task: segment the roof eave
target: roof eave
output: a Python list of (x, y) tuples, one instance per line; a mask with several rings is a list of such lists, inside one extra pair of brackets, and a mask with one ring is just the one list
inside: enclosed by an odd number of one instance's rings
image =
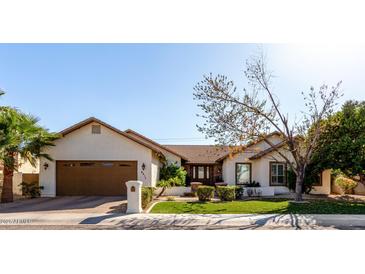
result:
[(230, 152), (216, 160), (217, 161), (221, 161), (225, 160), (228, 156), (233, 155), (237, 153), (242, 152), (246, 149), (254, 145), (259, 143), (260, 142), (265, 140), (265, 139), (275, 135), (280, 135), (280, 133), (276, 131), (274, 131), (263, 138), (259, 138), (258, 140), (253, 141), (246, 146), (240, 151), (236, 152)]
[(133, 130), (129, 129), (128, 128), (125, 132), (126, 134), (130, 133), (134, 134), (147, 141), (175, 155), (179, 157), (183, 160), (187, 161), (188, 160), (187, 158), (172, 150), (152, 140), (137, 132)]
[(258, 153), (250, 157), (249, 160), (256, 160), (261, 158), (272, 152), (277, 151), (275, 150), (279, 149), (285, 145), (285, 143), (284, 141), (278, 144), (274, 146), (276, 147), (269, 147), (269, 148)]

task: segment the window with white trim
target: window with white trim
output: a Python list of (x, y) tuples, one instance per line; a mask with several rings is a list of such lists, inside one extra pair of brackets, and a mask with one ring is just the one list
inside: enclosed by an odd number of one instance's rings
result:
[(277, 162), (270, 162), (270, 185), (286, 185), (286, 165), (285, 163)]

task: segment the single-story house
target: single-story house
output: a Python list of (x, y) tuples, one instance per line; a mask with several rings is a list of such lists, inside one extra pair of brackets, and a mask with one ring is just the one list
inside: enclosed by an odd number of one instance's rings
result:
[[(223, 182), (229, 185), (239, 185), (256, 182), (260, 184), (263, 195), (272, 195), (289, 193), (287, 178), (287, 165), (284, 160), (275, 149), (274, 149), (262, 138), (250, 143), (244, 148), (231, 148), (227, 146), (197, 145), (165, 145), (169, 148), (184, 156), (189, 160), (182, 163), (188, 174), (188, 182), (199, 182), (213, 185), (216, 183)], [(328, 170), (322, 173), (320, 177), (320, 181), (315, 185), (312, 191), (313, 194), (331, 194), (331, 172)], [(268, 141), (276, 146), (285, 155), (290, 159), (291, 157), (289, 153), (280, 147), (284, 144), (277, 131), (266, 136)]]
[(161, 165), (161, 156), (169, 162), (176, 162), (179, 166), (184, 157), (132, 131), (122, 131), (98, 119), (91, 117), (60, 132), (62, 138), (55, 141), (55, 146), (46, 148), (44, 152), (49, 154), (54, 161), (41, 159), (39, 183), (43, 187), (42, 196), (47, 197), (81, 195), (101, 195), (110, 196), (126, 194), (125, 182), (129, 180), (141, 180), (145, 186), (155, 186), (159, 178), (159, 169)]
[[(129, 180), (141, 180), (145, 186), (156, 186), (159, 178), (159, 169), (164, 161), (184, 166), (188, 173), (188, 184), (193, 181), (201, 182), (205, 184), (212, 184), (216, 182), (224, 182), (230, 185), (236, 185), (257, 181), (264, 190), (263, 194), (271, 195), (283, 193), (288, 193), (286, 173), (287, 167), (276, 151), (270, 148), (263, 139), (253, 142), (241, 151), (232, 151), (231, 147), (217, 146), (192, 146), (162, 145), (132, 130), (122, 131), (98, 119), (91, 117), (64, 130), (60, 133), (62, 137), (56, 141), (54, 147), (48, 147), (44, 152), (48, 153), (55, 161), (40, 159), (40, 166), (39, 184), (43, 187), (42, 196), (47, 197), (75, 195), (126, 195), (125, 182)], [(321, 181), (315, 188), (315, 193), (330, 194), (330, 174), (323, 172)], [(280, 147), (282, 141), (276, 132), (267, 136), (271, 142), (276, 144)]]

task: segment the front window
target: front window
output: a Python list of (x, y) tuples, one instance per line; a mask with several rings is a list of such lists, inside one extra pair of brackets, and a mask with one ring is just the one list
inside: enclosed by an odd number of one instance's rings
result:
[(270, 184), (273, 185), (286, 185), (286, 165), (285, 163), (271, 162), (270, 165)]
[(204, 173), (204, 166), (198, 166), (198, 179), (204, 179), (205, 178)]
[(236, 163), (236, 184), (241, 184), (250, 183), (251, 181), (251, 164), (249, 163)]
[(209, 180), (210, 178), (209, 166), (193, 166), (192, 169), (192, 178), (194, 179), (205, 180)]

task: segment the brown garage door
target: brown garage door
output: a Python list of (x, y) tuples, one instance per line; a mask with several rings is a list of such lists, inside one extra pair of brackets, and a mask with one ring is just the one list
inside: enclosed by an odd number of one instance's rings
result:
[(57, 161), (56, 182), (56, 192), (58, 196), (73, 196), (77, 195), (102, 196), (111, 196), (126, 195), (126, 189), (125, 182), (137, 179), (137, 161)]

